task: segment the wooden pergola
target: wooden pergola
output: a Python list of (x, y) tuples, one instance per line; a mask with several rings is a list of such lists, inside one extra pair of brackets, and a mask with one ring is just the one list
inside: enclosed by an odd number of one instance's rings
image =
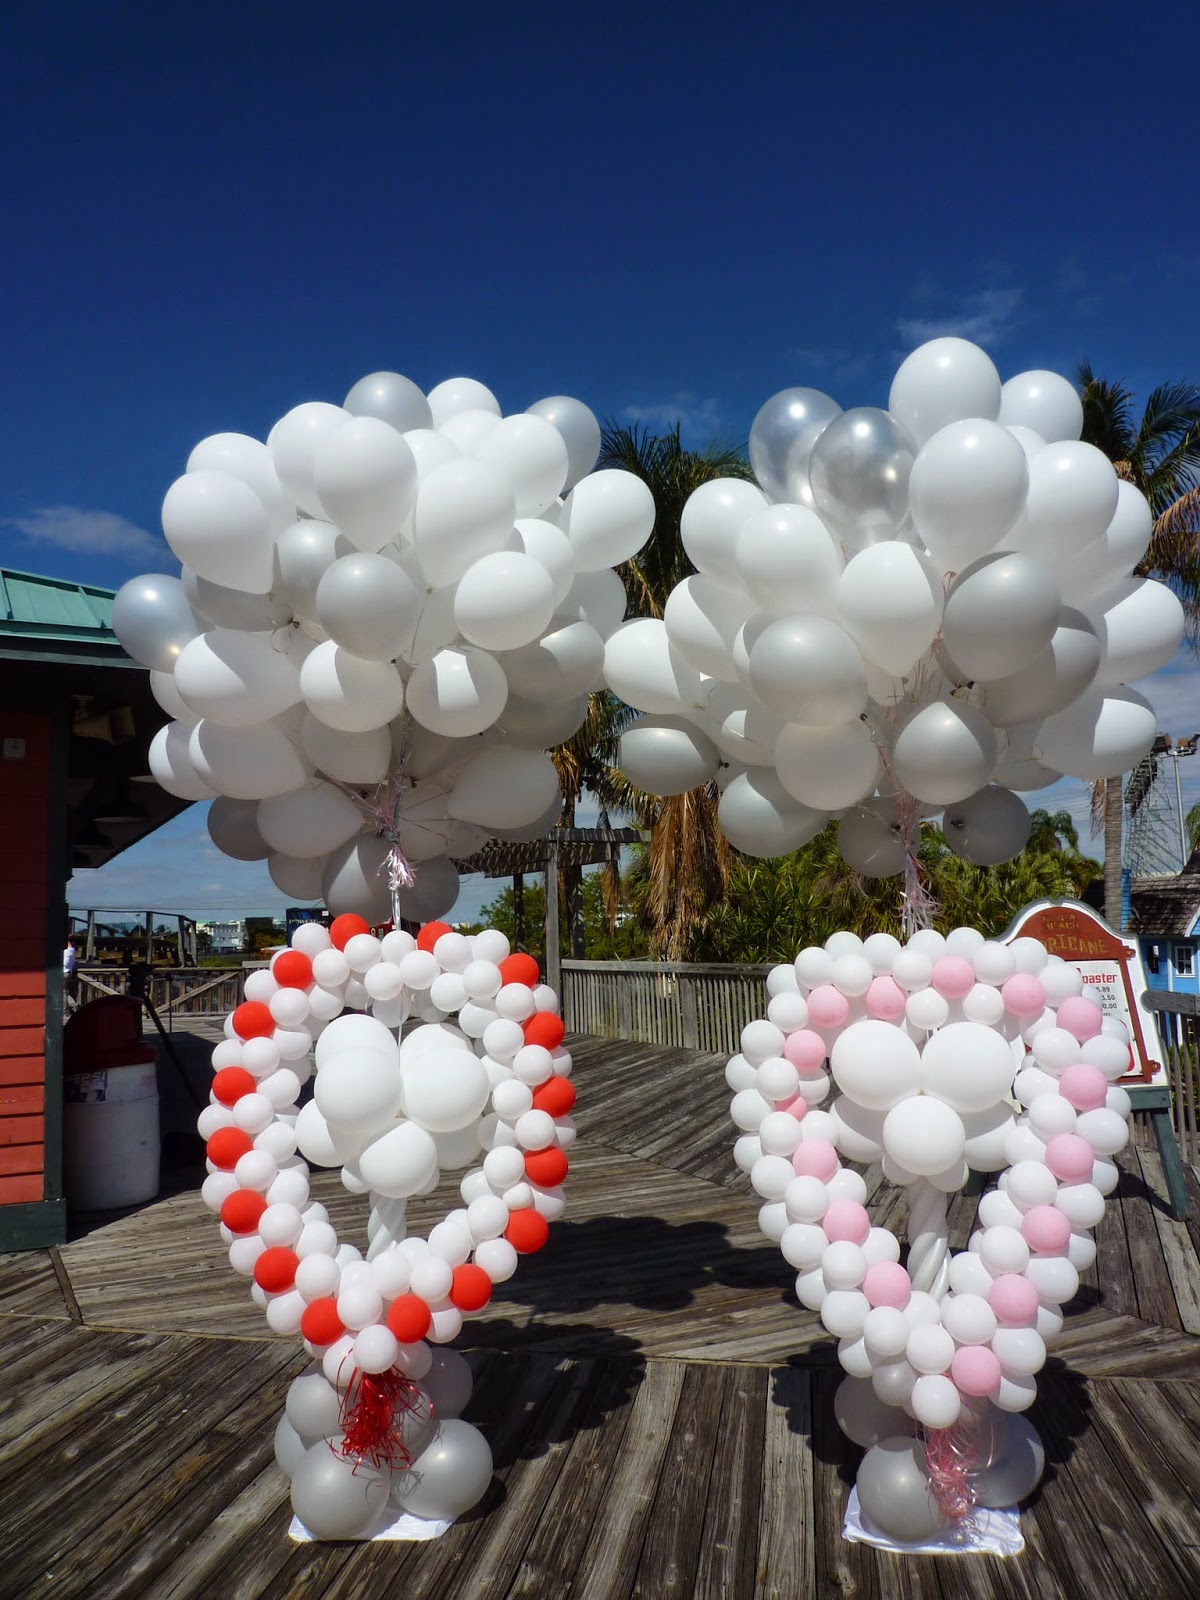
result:
[(595, 827), (557, 826), (540, 839), (516, 842), (493, 839), (476, 854), (456, 861), (460, 873), (479, 873), (492, 878), (512, 878), (517, 944), (523, 943), (524, 927), (523, 884), (525, 876), (542, 873), (545, 883), (545, 909), (546, 981), (561, 994), (559, 903), (559, 870), (580, 870), (584, 867), (619, 862), (622, 847), (648, 840), (648, 831), (632, 827), (614, 827), (603, 818)]

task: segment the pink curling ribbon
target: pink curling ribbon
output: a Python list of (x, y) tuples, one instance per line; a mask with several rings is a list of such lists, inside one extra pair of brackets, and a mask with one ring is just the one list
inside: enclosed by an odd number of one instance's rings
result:
[(995, 1450), (993, 1429), (988, 1415), (981, 1417), (964, 1407), (959, 1420), (951, 1427), (943, 1429), (922, 1429), (926, 1448), (926, 1461), (931, 1493), (943, 1517), (964, 1537), (975, 1531), (976, 1481), (978, 1474), (993, 1463)]

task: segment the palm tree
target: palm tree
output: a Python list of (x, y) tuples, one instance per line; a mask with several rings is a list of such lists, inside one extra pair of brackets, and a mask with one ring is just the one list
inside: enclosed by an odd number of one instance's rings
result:
[[(1150, 393), (1140, 420), (1136, 418), (1132, 393), (1122, 385), (1097, 377), (1089, 361), (1082, 362), (1077, 373), (1083, 404), (1083, 440), (1096, 446), (1111, 460), (1119, 477), (1133, 484), (1145, 495), (1155, 520), (1150, 546), (1135, 573), (1165, 582), (1181, 597), (1187, 619), (1189, 644), (1196, 651), (1200, 624), (1200, 387), (1183, 384), (1162, 384)], [(1102, 781), (1093, 788), (1092, 811), (1094, 824), (1102, 819), (1104, 838), (1105, 915), (1113, 928), (1121, 928), (1121, 865), (1123, 786), (1120, 775)]]
[(1196, 803), (1188, 811), (1184, 820), (1185, 835), (1188, 846), (1189, 857), (1195, 854), (1200, 847), (1200, 803)]
[[(637, 714), (606, 690), (590, 693), (584, 723), (573, 736), (550, 752), (557, 771), (560, 791), (563, 797), (562, 825), (575, 826), (576, 808), (586, 790), (598, 796), (603, 807), (619, 806), (623, 797), (614, 796), (612, 778), (618, 757), (620, 735)], [(570, 954), (580, 959), (585, 953), (583, 913), (583, 869), (578, 866), (566, 866), (562, 871)], [(610, 932), (615, 924), (620, 895), (620, 864), (614, 861), (603, 868), (604, 896), (609, 912)]]
[[(628, 812), (652, 833), (640, 881), (639, 909), (648, 926), (653, 950), (669, 959), (683, 959), (690, 953), (708, 912), (723, 896), (732, 854), (717, 824), (717, 790), (713, 783), (672, 798), (657, 798), (632, 789), (606, 753), (601, 764), (607, 767), (588, 782), (603, 804)], [(643, 551), (619, 569), (625, 583), (631, 615), (661, 618), (673, 587), (693, 570), (683, 549), (679, 525), (689, 496), (703, 484), (717, 478), (753, 478), (743, 450), (716, 443), (696, 452), (682, 447), (679, 425), (660, 437), (639, 426), (625, 427), (609, 423), (604, 429), (598, 467), (629, 470), (649, 485), (657, 508), (654, 529)]]

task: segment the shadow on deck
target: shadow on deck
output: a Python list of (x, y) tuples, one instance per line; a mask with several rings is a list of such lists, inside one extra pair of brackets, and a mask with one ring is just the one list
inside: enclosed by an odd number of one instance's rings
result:
[[(6, 1379), (0, 1417), (0, 1596), (118, 1598), (404, 1596), (409, 1600), (624, 1600), (628, 1597), (1022, 1596), (1048, 1600), (1171, 1600), (1200, 1590), (1200, 1461), (1191, 1445), (1200, 1424), (1200, 1224), (1171, 1219), (1156, 1154), (1132, 1149), (1098, 1236), (1099, 1252), (1042, 1381), (1032, 1417), (1047, 1443), (1048, 1476), (1022, 1521), (1027, 1553), (1013, 1560), (897, 1558), (840, 1541), (841, 1519), (857, 1456), (836, 1428), (831, 1405), (840, 1374), (830, 1339), (793, 1297), (788, 1266), (756, 1230), (757, 1202), (735, 1164), (720, 1058), (584, 1038), (575, 1042), (580, 1138), (572, 1168), (569, 1217), (459, 1341), (478, 1374), (470, 1415), (491, 1439), (498, 1473), (485, 1503), (432, 1545), (294, 1545), (287, 1539), (287, 1484), (272, 1461), (272, 1432), (289, 1381), (306, 1363), (294, 1340), (276, 1339), (225, 1262), (211, 1216), (199, 1205), (188, 1101), (172, 1071), (163, 1072), (165, 1149), (182, 1157), (155, 1203), (127, 1214), (78, 1218), (63, 1250), (0, 1258), (0, 1346)], [(361, 1232), (362, 1210), (328, 1174), (314, 1184), (345, 1238)], [(902, 1228), (904, 1198), (870, 1174), (874, 1220)], [(178, 1035), (188, 1070), (204, 1085), (209, 1039)], [(952, 1209), (953, 1245), (966, 1245), (976, 1202), (960, 1198)]]

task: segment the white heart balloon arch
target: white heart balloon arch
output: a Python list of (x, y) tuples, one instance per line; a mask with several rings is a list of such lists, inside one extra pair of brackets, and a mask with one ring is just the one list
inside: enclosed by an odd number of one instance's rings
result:
[[(871, 1452), (858, 1481), (864, 1511), (875, 1527), (900, 1540), (925, 1539), (967, 1517), (975, 1505), (1009, 1504), (1031, 1492), (1037, 1481), (1027, 1425), (1005, 1422), (1035, 1400), (1037, 1375), (1096, 1249), (1091, 1235), (1120, 1176), (1114, 1158), (1127, 1142), (1130, 1096), (1115, 1083), (1131, 1066), (1127, 1030), (1083, 995), (1080, 973), (1032, 938), (1000, 944), (967, 927), (947, 935), (922, 929), (903, 945), (892, 935), (839, 933), (770, 973), (767, 1017), (747, 1025), (727, 1071), (738, 1138), (734, 1155), (762, 1200), (759, 1223), (797, 1273), (796, 1296), (836, 1338), (845, 1378), (836, 1405), (842, 1430)], [(908, 1254), (892, 1231), (870, 1223), (865, 1179), (851, 1164), (875, 1163), (908, 1193)], [(967, 1251), (949, 1249), (947, 1203), (973, 1173), (998, 1173), (997, 1188), (983, 1196)], [(930, 1485), (914, 1518), (912, 1495), (889, 1492), (897, 1471), (895, 1440), (922, 1430), (926, 1453), (917, 1464)], [(1014, 1427), (1030, 1464), (1024, 1480), (997, 1462)], [(911, 1485), (912, 1458), (902, 1460)]]
[[(468, 937), (435, 922), (414, 936), (396, 929), (377, 939), (359, 917), (346, 913), (330, 925), (302, 924), (268, 969), (253, 973), (213, 1055), (214, 1080), (197, 1128), (207, 1143), (203, 1202), (219, 1216), (232, 1267), (246, 1277), (274, 1332), (300, 1336), (320, 1367), (294, 1381), (276, 1436), (276, 1457), (291, 1479), (295, 1514), (316, 1538), (358, 1537), (369, 1531), (389, 1503), (421, 1518), (449, 1519), (475, 1504), (490, 1483), (491, 1457), (484, 1437), (458, 1416), (471, 1393), (471, 1374), (461, 1357), (442, 1348), (517, 1269), (519, 1256), (541, 1248), (565, 1206), (564, 1182), (574, 1141), (572, 1066), (554, 991), (539, 981), (537, 963), (493, 929)], [(344, 1187), (369, 1202), (365, 1252), (339, 1238), (325, 1206), (310, 1197), (310, 1165), (339, 1168)], [(461, 1170), (460, 1201), (423, 1238), (407, 1229), (408, 1199), (433, 1192), (443, 1172)], [(315, 1072), (312, 1098), (301, 1094)]]

